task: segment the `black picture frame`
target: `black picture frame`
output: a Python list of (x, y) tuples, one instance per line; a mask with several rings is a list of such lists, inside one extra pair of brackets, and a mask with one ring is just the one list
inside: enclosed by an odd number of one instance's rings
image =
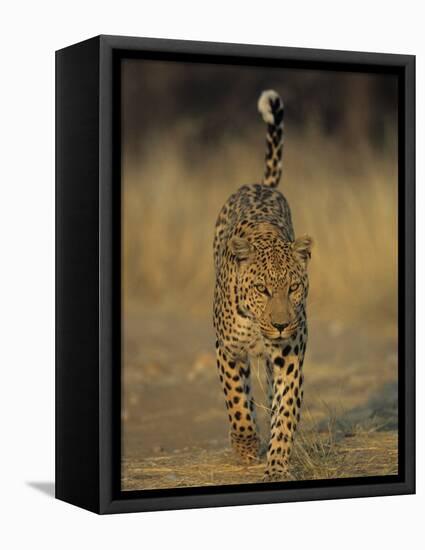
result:
[[(338, 51), (109, 36), (99, 36), (56, 52), (56, 498), (101, 514), (172, 509), (390, 495), (415, 493), (415, 56)], [(122, 57), (278, 66), (392, 73), (398, 75), (399, 89), (399, 460), (399, 475), (385, 477), (329, 480), (122, 492), (120, 488), (120, 329), (120, 168), (119, 81), (116, 71)]]

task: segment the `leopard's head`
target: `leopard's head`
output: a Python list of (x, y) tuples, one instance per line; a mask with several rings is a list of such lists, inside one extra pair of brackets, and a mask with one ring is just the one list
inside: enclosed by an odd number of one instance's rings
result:
[(304, 311), (308, 290), (308, 280), (307, 269), (311, 254), (312, 239), (308, 236), (304, 236), (293, 241), (284, 240), (276, 230), (271, 229), (258, 234), (254, 233), (242, 236), (233, 236), (229, 242), (230, 249), (237, 266), (235, 292), (238, 312), (242, 315), (249, 318), (258, 324), (263, 336), (270, 339), (282, 339), (290, 337), (297, 329)]

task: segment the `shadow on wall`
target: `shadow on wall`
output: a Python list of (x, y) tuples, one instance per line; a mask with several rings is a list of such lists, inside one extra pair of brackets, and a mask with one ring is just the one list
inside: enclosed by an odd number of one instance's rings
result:
[(26, 482), (26, 485), (34, 489), (39, 491), (52, 498), (56, 497), (55, 496), (55, 483), (50, 481), (44, 482), (35, 482), (29, 481), (31, 482)]

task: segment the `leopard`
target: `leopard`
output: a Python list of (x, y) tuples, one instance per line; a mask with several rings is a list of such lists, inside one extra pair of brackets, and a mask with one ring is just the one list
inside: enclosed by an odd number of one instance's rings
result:
[[(264, 455), (266, 463), (262, 481), (282, 481), (290, 479), (290, 459), (293, 454), (295, 433), (299, 424), (304, 391), (303, 367), (308, 337), (307, 314), (307, 300), (309, 288), (308, 269), (313, 241), (308, 234), (295, 238), (290, 207), (286, 198), (277, 188), (282, 175), (284, 134), (284, 104), (279, 94), (273, 90), (263, 90), (258, 100), (258, 110), (267, 126), (264, 171), (261, 183), (245, 184), (230, 196), (219, 212), (215, 226), (213, 249), (215, 276), (213, 307), (213, 322), (216, 338), (216, 362), (229, 422), (230, 447), (244, 463), (259, 463)], [(254, 360), (264, 365), (267, 382), (266, 405), (269, 430), (266, 441), (262, 442), (259, 431), (257, 412), (259, 404), (254, 399), (252, 388), (252, 373)]]

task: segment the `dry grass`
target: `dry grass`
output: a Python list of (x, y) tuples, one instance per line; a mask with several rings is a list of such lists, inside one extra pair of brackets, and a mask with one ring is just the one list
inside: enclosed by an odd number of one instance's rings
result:
[[(359, 433), (346, 438), (331, 432), (323, 434), (314, 429), (298, 434), (291, 463), (291, 469), (288, 480), (309, 480), (388, 475), (396, 475), (398, 471), (397, 436), (396, 432), (379, 432)], [(209, 450), (198, 448), (193, 448), (165, 455), (142, 458), (127, 458), (123, 462), (122, 490), (239, 484), (261, 482), (264, 471), (264, 459), (251, 465), (241, 464), (228, 448)]]
[[(337, 140), (328, 138), (312, 129), (301, 136), (288, 135), (285, 148), (285, 173), (281, 187), (291, 204), (297, 234), (307, 233), (313, 236), (315, 243), (311, 272), (310, 312), (314, 317), (359, 318), (363, 316), (396, 319), (396, 294), (397, 160), (395, 143), (389, 143), (381, 153), (366, 147), (349, 147)], [(185, 140), (194, 128), (188, 122), (173, 130), (172, 135), (153, 136), (147, 153), (138, 160), (124, 158), (123, 174), (124, 234), (123, 244), (124, 262), (124, 295), (127, 303), (150, 305), (204, 312), (210, 311), (213, 284), (212, 247), (213, 228), (217, 214), (227, 197), (241, 185), (261, 178), (263, 149), (262, 134), (250, 143), (227, 138), (213, 148), (204, 148), (190, 156), (184, 148)]]

